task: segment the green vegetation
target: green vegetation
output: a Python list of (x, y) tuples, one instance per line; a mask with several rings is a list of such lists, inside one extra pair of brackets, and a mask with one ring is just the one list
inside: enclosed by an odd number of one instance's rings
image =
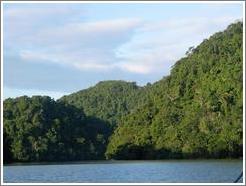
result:
[(108, 122), (113, 129), (122, 117), (130, 113), (131, 110), (134, 109), (136, 101), (141, 91), (142, 88), (138, 87), (135, 82), (113, 81), (106, 81), (104, 82), (100, 82), (95, 86), (72, 94), (67, 96), (62, 97), (61, 100), (78, 108), (83, 109), (86, 115), (94, 117), (95, 116), (103, 120)]
[(170, 76), (154, 84), (149, 92), (148, 101), (134, 112), (124, 118), (122, 122), (111, 137), (106, 154), (107, 158), (122, 159), (144, 159), (177, 158), (212, 157), (221, 158), (242, 156), (243, 116), (243, 79), (242, 38), (243, 28), (242, 23), (237, 23), (229, 26), (226, 31), (215, 34), (208, 40), (203, 41), (198, 47), (189, 51), (186, 56), (180, 60), (174, 65)]
[(217, 158), (238, 157), (242, 156), (243, 130), (243, 49), (242, 42), (243, 24), (239, 22), (229, 26), (226, 30), (215, 34), (195, 48), (191, 47), (187, 52), (185, 57), (179, 60), (173, 67), (170, 75), (153, 84), (149, 84), (144, 87), (139, 87), (134, 83), (119, 81), (112, 81), (100, 82), (95, 86), (64, 97), (59, 100), (55, 101), (48, 97), (35, 96), (31, 98), (25, 96), (14, 99), (8, 99), (4, 101), (4, 162), (23, 161), (56, 161), (102, 159), (154, 159), (177, 158)]
[[(62, 102), (56, 102), (48, 97), (35, 96), (31, 98), (25, 96), (14, 99), (8, 99), (4, 101), (4, 162), (21, 161), (65, 161), (74, 160), (97, 159), (102, 159), (105, 149), (109, 132), (107, 125), (96, 118), (90, 118), (85, 116), (82, 110), (78, 109), (73, 106), (65, 104)], [(95, 128), (95, 122), (97, 125)]]

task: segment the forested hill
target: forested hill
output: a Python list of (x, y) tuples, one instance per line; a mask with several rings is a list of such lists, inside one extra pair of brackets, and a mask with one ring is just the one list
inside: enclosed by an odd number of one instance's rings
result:
[(187, 56), (179, 60), (174, 66), (169, 77), (155, 84), (150, 92), (149, 99), (146, 104), (133, 113), (125, 117), (124, 120), (115, 131), (111, 138), (106, 154), (107, 158), (122, 159), (146, 159), (200, 157), (237, 157), (242, 156), (243, 118), (243, 45), (242, 41), (243, 31), (243, 27), (242, 23), (231, 24), (224, 32), (217, 33), (208, 40), (205, 40), (197, 47), (188, 51)]
[(31, 98), (25, 96), (14, 99), (6, 99), (4, 102), (4, 129), (3, 133), (4, 153), (4, 162), (23, 161), (65, 161), (78, 160), (101, 159), (104, 157), (108, 136), (110, 135), (110, 131), (106, 123), (95, 117), (87, 117), (82, 110), (62, 102), (57, 102), (46, 96), (34, 96)]
[(92, 87), (72, 94), (61, 98), (60, 101), (63, 101), (76, 107), (84, 110), (85, 114), (89, 116), (95, 116), (103, 120), (108, 122), (112, 127), (115, 127), (121, 118), (127, 114), (128, 114), (133, 110), (136, 105), (138, 96), (142, 93), (142, 88), (138, 86), (134, 82), (116, 81), (102, 81)]
[(225, 31), (217, 33), (202, 42), (198, 47), (189, 49), (185, 57), (175, 63), (170, 75), (151, 85), (140, 87), (131, 82), (117, 81), (100, 82), (93, 87), (72, 94), (55, 101), (47, 97), (38, 96), (30, 98), (25, 96), (14, 99), (8, 99), (4, 101), (4, 162), (23, 161), (55, 161), (101, 159), (153, 159), (176, 158), (215, 158), (238, 157), (242, 156), (243, 116), (243, 47), (242, 43), (243, 31), (243, 24), (239, 22), (229, 26)]

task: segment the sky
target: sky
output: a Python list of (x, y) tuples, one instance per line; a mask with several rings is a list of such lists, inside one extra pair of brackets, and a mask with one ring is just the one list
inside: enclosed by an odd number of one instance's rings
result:
[(118, 80), (133, 81), (142, 87), (148, 82), (152, 83), (170, 74), (170, 70), (177, 60), (184, 56), (189, 47), (196, 46), (211, 35), (219, 31), (223, 31), (230, 24), (243, 18), (243, 5), (236, 3), (157, 3), (152, 4), (147, 3), (54, 3), (3, 3), (3, 99), (25, 95), (47, 95), (55, 99), (68, 94), (93, 86), (99, 81), (108, 80)]

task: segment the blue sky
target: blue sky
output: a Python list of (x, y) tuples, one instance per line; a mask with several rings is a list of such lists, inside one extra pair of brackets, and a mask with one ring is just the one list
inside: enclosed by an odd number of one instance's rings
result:
[(139, 85), (144, 85), (148, 82), (154, 82), (169, 74), (172, 66), (179, 58), (183, 57), (190, 46), (195, 46), (214, 33), (223, 30), (231, 23), (243, 17), (243, 5), (236, 3), (204, 3), (200, 4), (196, 3), (176, 3), (148, 4), (144, 3), (128, 4), (79, 3), (75, 4), (53, 3), (41, 4), (21, 3), (4, 3), (3, 10), (3, 76), (4, 98), (26, 95), (48, 95), (55, 98), (95, 85), (98, 81), (107, 80), (116, 80), (135, 81)]

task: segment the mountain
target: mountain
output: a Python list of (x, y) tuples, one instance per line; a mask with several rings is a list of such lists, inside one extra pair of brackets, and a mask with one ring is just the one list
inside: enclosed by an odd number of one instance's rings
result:
[(229, 26), (224, 32), (220, 32), (215, 34), (208, 39), (203, 41), (198, 47), (192, 48), (187, 52), (187, 56), (177, 61), (172, 70), (171, 75), (160, 81), (152, 85), (148, 101), (134, 112), (125, 117), (123, 121), (115, 131), (111, 137), (107, 150), (106, 155), (108, 159), (143, 159), (178, 158), (211, 157), (215, 158), (236, 157), (242, 156), (243, 118), (243, 39), (243, 24), (239, 22)]
[(205, 40), (198, 46), (189, 48), (185, 56), (174, 65), (169, 76), (163, 78), (159, 81), (139, 88), (134, 82), (116, 81), (103, 81), (90, 88), (65, 96), (56, 101), (46, 96), (22, 97), (4, 100), (3, 114), (4, 154), (4, 162), (23, 161), (56, 161), (102, 159), (154, 159), (177, 158), (219, 158), (238, 157), (242, 156), (243, 134), (243, 23), (238, 22), (228, 26), (225, 31), (217, 33)]

